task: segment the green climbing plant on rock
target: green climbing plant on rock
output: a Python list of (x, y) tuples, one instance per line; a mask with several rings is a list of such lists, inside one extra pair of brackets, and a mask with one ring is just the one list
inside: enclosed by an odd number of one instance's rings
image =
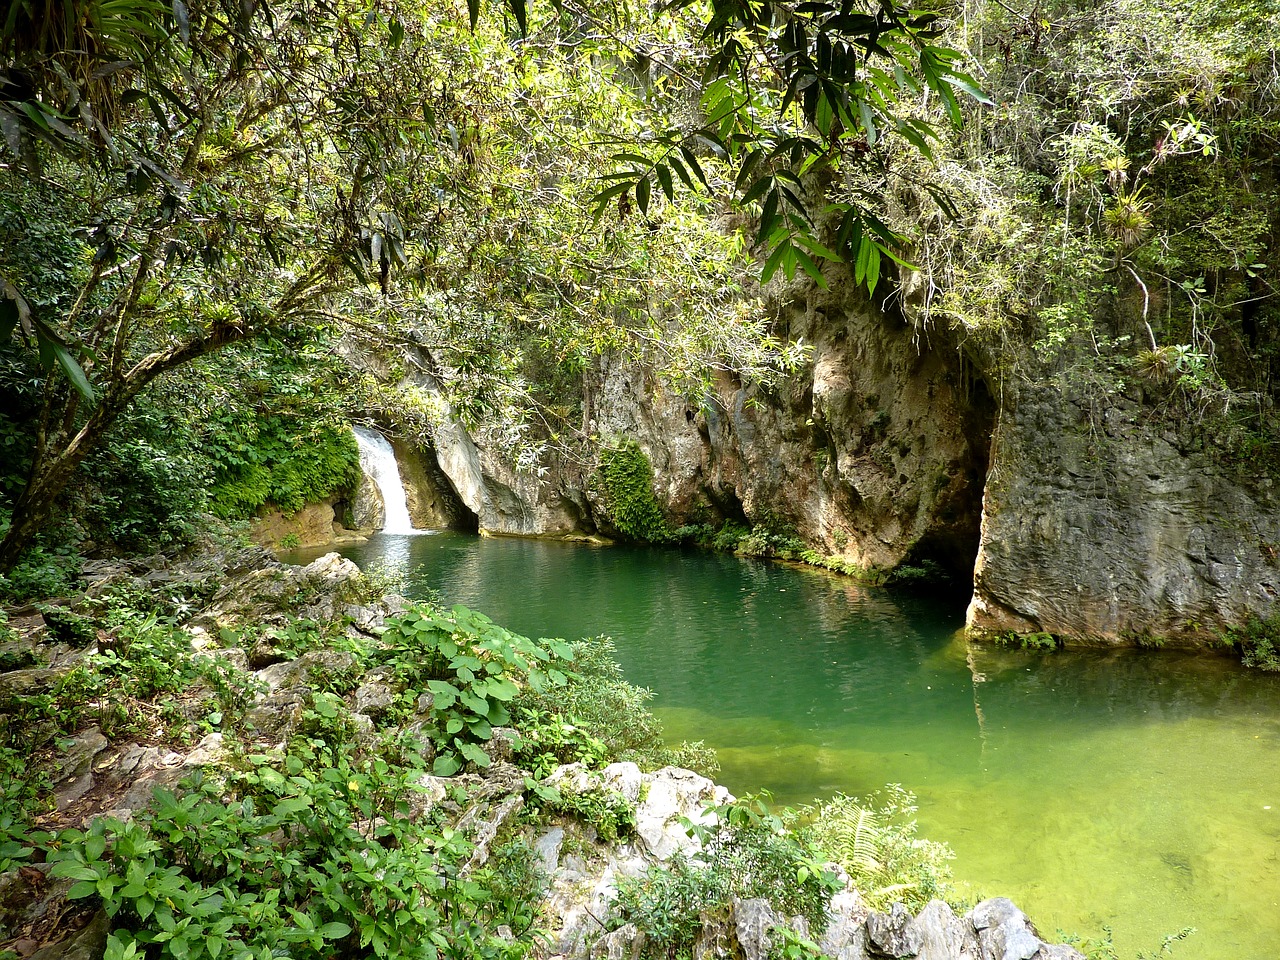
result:
[(603, 488), (605, 505), (610, 518), (620, 533), (632, 540), (649, 543), (668, 543), (675, 540), (676, 536), (655, 496), (653, 488), (653, 469), (648, 457), (635, 441), (625, 440), (603, 450), (600, 455), (599, 475)]

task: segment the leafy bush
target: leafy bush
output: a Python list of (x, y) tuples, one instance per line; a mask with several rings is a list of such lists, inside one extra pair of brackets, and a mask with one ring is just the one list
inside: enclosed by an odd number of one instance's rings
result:
[(100, 818), (86, 831), (64, 830), (52, 846), (53, 876), (73, 879), (70, 899), (99, 898), (112, 921), (107, 960), (143, 955), (178, 960), (264, 960), (282, 954), (301, 959), (348, 955), (406, 958), (516, 958), (528, 952), (528, 942), (502, 940), (492, 932), (504, 923), (527, 931), (532, 917), (531, 866), (510, 850), (486, 874), (464, 878), (460, 868), (472, 848), (452, 831), (433, 832), (409, 816), (408, 800), (423, 772), (405, 761), (417, 754), (410, 743), (391, 757), (359, 755), (350, 743), (295, 741), (288, 754), (255, 754), (242, 758), (239, 769), (220, 780), (192, 776), (178, 793), (159, 789), (151, 806), (128, 823)]
[[(83, 559), (71, 543), (50, 545), (48, 538), (42, 538), (25, 552), (19, 562), (5, 574), (0, 574), (0, 600), (20, 602), (41, 598), (65, 596), (75, 591)], [(0, 517), (0, 536), (7, 527), (7, 517)]]
[(654, 867), (638, 878), (618, 878), (618, 920), (632, 923), (669, 956), (676, 956), (689, 948), (708, 917), (728, 914), (732, 899), (764, 898), (785, 914), (800, 914), (816, 926), (822, 923), (827, 900), (839, 886), (838, 878), (815, 859), (815, 852), (803, 831), (793, 830), (795, 811), (771, 812), (764, 797), (747, 797), (734, 803), (712, 808), (721, 827), (689, 826), (705, 842), (697, 863), (678, 856), (667, 866)]
[(318, 502), (338, 492), (352, 489), (359, 480), (359, 454), (353, 433), (347, 427), (311, 426), (298, 419), (280, 415), (258, 417), (250, 411), (242, 413), (210, 430), (210, 454), (215, 464), (215, 482), (211, 493), (213, 513), (224, 519), (244, 519), (269, 502), (286, 513), (293, 513), (309, 503)]
[(1252, 615), (1243, 625), (1226, 630), (1223, 641), (1233, 646), (1240, 656), (1245, 666), (1271, 672), (1280, 671), (1280, 613), (1276, 613), (1264, 620)]
[(894, 783), (878, 794), (861, 799), (838, 795), (828, 802), (802, 811), (812, 843), (846, 871), (868, 904), (877, 909), (887, 909), (896, 900), (913, 909), (919, 909), (935, 898), (946, 899), (951, 873), (947, 863), (954, 855), (945, 844), (918, 838), (914, 815), (916, 808), (914, 795)]
[(599, 473), (604, 490), (606, 508), (613, 523), (623, 535), (636, 542), (661, 544), (673, 542), (676, 538), (655, 496), (653, 489), (654, 476), (650, 461), (634, 440), (626, 440), (613, 447), (608, 447), (601, 451)]
[(574, 654), (569, 644), (559, 640), (543, 640), (537, 643), (499, 627), (484, 616), (457, 605), (448, 615), (425, 606), (412, 608), (400, 617), (389, 619), (382, 640), (384, 647), (374, 658), (394, 665), (397, 677), (411, 697), (423, 689), (431, 695), (432, 736), (438, 749), (433, 772), (439, 776), (450, 776), (468, 761), (485, 768), (491, 763), (480, 744), (491, 739), (493, 727), (507, 724), (511, 717), (508, 706), (524, 685), (537, 694), (567, 685), (569, 680), (568, 665)]
[[(567, 684), (551, 693), (526, 688), (512, 707), (521, 729), (538, 718), (559, 717), (559, 722), (574, 727), (566, 745), (550, 749), (563, 763), (586, 758), (573, 752), (586, 749), (585, 744), (598, 741), (609, 759), (635, 762), (646, 770), (668, 765), (681, 766), (712, 775), (719, 767), (712, 750), (700, 742), (669, 744), (663, 739), (661, 724), (646, 707), (653, 693), (628, 683), (612, 653), (614, 647), (612, 639), (603, 636), (571, 644), (575, 672)], [(540, 750), (536, 740), (522, 749), (530, 752)]]
[(213, 728), (230, 722), (247, 704), (253, 684), (252, 678), (231, 666), (223, 657), (195, 654), (187, 633), (153, 614), (135, 614), (127, 618), (118, 615), (110, 620), (111, 639), (103, 642), (101, 650), (83, 659), (59, 682), (44, 712), (70, 733), (89, 721), (98, 724), (106, 737), (130, 736), (146, 739), (189, 736), (191, 717), (196, 716), (197, 727)]

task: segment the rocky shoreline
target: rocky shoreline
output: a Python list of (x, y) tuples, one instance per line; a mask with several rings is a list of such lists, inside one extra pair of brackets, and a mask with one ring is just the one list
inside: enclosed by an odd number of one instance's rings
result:
[[(264, 641), (236, 647), (224, 640), (239, 624), (284, 625), (291, 621), (340, 622), (351, 639), (377, 639), (387, 618), (405, 609), (398, 597), (372, 598), (356, 565), (331, 553), (304, 568), (281, 565), (264, 552), (252, 548), (179, 565), (152, 561), (93, 565), (88, 571), (85, 597), (9, 616), (10, 637), (0, 647), (0, 719), (9, 729), (31, 697), (46, 696), (85, 658), (122, 641), (99, 628), (92, 636), (67, 629), (85, 600), (125, 587), (137, 593), (179, 589), (193, 596), (183, 622), (195, 658), (208, 658), (248, 679), (243, 728), (191, 734), (184, 745), (171, 740), (112, 740), (96, 725), (86, 724), (59, 748), (41, 751), (52, 793), (35, 826), (44, 831), (87, 827), (101, 816), (127, 822), (147, 806), (157, 788), (173, 789), (195, 770), (217, 768), (229, 756), (232, 738), (241, 737), (257, 750), (282, 749), (294, 736), (322, 686), (338, 675), (350, 678), (344, 698), (358, 739), (371, 733), (399, 693), (393, 674), (376, 668), (353, 677), (357, 658), (343, 648), (313, 649), (294, 657)], [(424, 776), (417, 785), (408, 816), (442, 818), (472, 846), (465, 873), (484, 867), (495, 837), (521, 834), (545, 880), (538, 925), (548, 933), (534, 954), (571, 960), (642, 958), (654, 949), (636, 924), (620, 922), (614, 907), (619, 882), (683, 858), (696, 866), (704, 850), (700, 835), (724, 828), (713, 811), (733, 800), (725, 788), (694, 772), (670, 766), (648, 772), (628, 761), (591, 769), (581, 763), (561, 764), (538, 782), (512, 761), (517, 732), (498, 728), (483, 746), (488, 762), (450, 777)], [(834, 960), (917, 957), (921, 960), (1074, 960), (1083, 956), (1069, 946), (1046, 944), (1023, 913), (1006, 899), (987, 900), (960, 916), (938, 899), (912, 915), (899, 903), (887, 912), (870, 909), (845, 876), (843, 886), (830, 897), (821, 930), (800, 916), (786, 916), (763, 898), (733, 898), (729, 908), (701, 916), (693, 956), (761, 960), (774, 956), (784, 927)], [(93, 898), (68, 900), (72, 882), (35, 858), (0, 875), (0, 951), (11, 950), (19, 959), (103, 958), (111, 924)], [(571, 797), (609, 796), (627, 808), (631, 826), (613, 839), (588, 817), (559, 813), (549, 818), (522, 818), (538, 791)], [(206, 692), (195, 688), (178, 699), (174, 709), (198, 717)], [(420, 696), (418, 724), (424, 723), (428, 707)]]

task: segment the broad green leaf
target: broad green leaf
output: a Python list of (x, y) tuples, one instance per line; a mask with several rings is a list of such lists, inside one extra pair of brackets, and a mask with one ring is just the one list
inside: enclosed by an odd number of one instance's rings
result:
[(447, 777), (451, 776), (461, 768), (461, 764), (455, 755), (449, 754), (440, 754), (435, 760), (433, 764), (433, 772), (435, 776), (443, 777)]

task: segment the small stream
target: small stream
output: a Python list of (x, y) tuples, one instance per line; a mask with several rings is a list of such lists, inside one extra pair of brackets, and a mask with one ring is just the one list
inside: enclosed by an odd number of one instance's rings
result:
[[(723, 766), (718, 779), (739, 794), (767, 788), (782, 802), (804, 802), (839, 791), (862, 795), (894, 781), (917, 793), (922, 834), (953, 846), (955, 876), (971, 897), (1008, 895), (1030, 914), (1046, 936), (1059, 930), (1093, 936), (1111, 925), (1121, 957), (1156, 948), (1162, 936), (1192, 924), (1200, 931), (1175, 949), (1179, 960), (1261, 960), (1280, 954), (1280, 678), (1247, 672), (1225, 658), (1130, 651), (1039, 654), (968, 646), (960, 635), (966, 596), (902, 596), (818, 571), (719, 555), (437, 533), (411, 537), (382, 534), (341, 551), (362, 565), (379, 564), (404, 575), (408, 594), (472, 606), (513, 630), (535, 636), (611, 635), (628, 679), (655, 691), (654, 707), (672, 738), (703, 739), (716, 748)], [(324, 551), (294, 551), (286, 560), (303, 563)]]

